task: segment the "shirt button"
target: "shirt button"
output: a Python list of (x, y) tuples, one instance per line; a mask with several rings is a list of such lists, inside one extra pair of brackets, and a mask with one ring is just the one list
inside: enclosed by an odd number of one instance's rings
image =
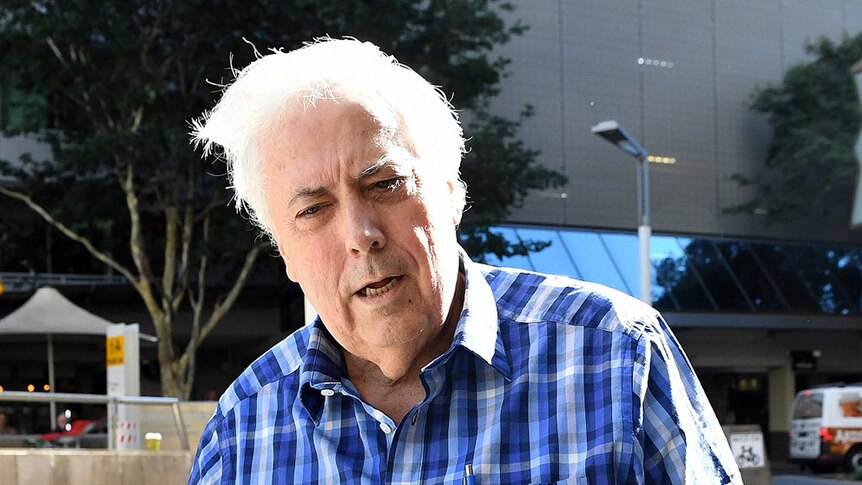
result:
[(384, 423), (380, 423), (380, 429), (386, 434), (387, 434), (391, 433), (392, 429), (388, 424)]
[(334, 395), (334, 390), (330, 389), (324, 389), (320, 391), (320, 392), (322, 396), (329, 397)]

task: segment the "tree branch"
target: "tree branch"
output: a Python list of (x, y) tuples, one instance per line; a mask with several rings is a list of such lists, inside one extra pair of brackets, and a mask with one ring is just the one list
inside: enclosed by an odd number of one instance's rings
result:
[(189, 342), (179, 362), (179, 371), (183, 374), (186, 379), (192, 379), (195, 371), (196, 359), (196, 352), (201, 340), (200, 337), (200, 327), (203, 305), (205, 300), (206, 274), (208, 259), (206, 247), (209, 240), (209, 223), (210, 219), (208, 215), (203, 222), (202, 235), (204, 250), (201, 254), (199, 266), (198, 277), (197, 296), (190, 293), (189, 298), (193, 311), (192, 329)]
[(132, 285), (137, 286), (139, 283), (138, 279), (131, 271), (103, 252), (97, 249), (88, 238), (84, 237), (72, 230), (49, 214), (42, 206), (35, 202), (28, 196), (20, 192), (8, 189), (0, 185), (0, 193), (23, 202), (46, 221), (66, 236), (84, 246), (87, 251), (95, 258), (123, 275)]
[(208, 320), (201, 330), (199, 340), (203, 341), (206, 337), (215, 327), (233, 305), (245, 283), (256, 260), (261, 251), (272, 246), (267, 242), (258, 242), (247, 254), (244, 263), (231, 289), (224, 300), (214, 305), (213, 311)]
[(60, 51), (58, 47), (51, 36), (47, 36), (46, 41), (49, 47), (55, 56), (59, 61), (63, 67), (67, 68), (69, 67), (63, 55)]
[(143, 42), (140, 55), (141, 65), (148, 71), (152, 72), (152, 68), (149, 62), (149, 52), (154, 40), (159, 32), (164, 17), (162, 9), (159, 7), (155, 20)]
[(168, 307), (173, 307), (175, 275), (177, 270), (176, 265), (177, 253), (177, 227), (179, 223), (178, 207), (170, 205), (164, 206), (165, 228), (164, 257), (164, 266), (162, 278), (162, 287), (163, 301), (162, 305), (165, 311), (169, 311)]
[[(182, 222), (182, 242), (180, 260), (180, 275), (178, 287), (172, 302), (173, 311), (176, 312), (188, 288), (189, 279), (191, 270), (189, 262), (193, 235), (194, 221), (193, 206), (195, 198), (194, 175), (194, 170), (191, 164), (188, 169), (187, 180), (187, 193)], [(204, 230), (208, 230), (208, 225)]]
[[(148, 310), (154, 318), (154, 322), (164, 321), (164, 313), (157, 303), (152, 287), (152, 273), (150, 269), (148, 257), (146, 253), (141, 227), (140, 212), (138, 206), (138, 199), (134, 189), (134, 172), (132, 164), (128, 163), (125, 168), (125, 173), (121, 173), (117, 169), (117, 174), (120, 179), (122, 189), (125, 194), (126, 202), (131, 224), (129, 243), (131, 255), (140, 276), (137, 287), (138, 292), (144, 301)], [(160, 339), (167, 339), (172, 338), (169, 328), (161, 328), (157, 327), (157, 332)]]

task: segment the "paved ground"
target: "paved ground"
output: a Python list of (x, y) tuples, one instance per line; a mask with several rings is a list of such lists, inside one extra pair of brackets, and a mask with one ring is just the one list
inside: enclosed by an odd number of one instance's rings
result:
[(847, 484), (862, 485), (862, 481), (853, 481), (848, 474), (841, 471), (828, 474), (820, 474), (816, 475), (807, 470), (802, 470), (796, 465), (785, 463), (774, 463), (772, 465), (773, 485), (840, 485)]
[(821, 476), (805, 475), (773, 475), (773, 485), (832, 485), (851, 484), (858, 485), (862, 482), (849, 480), (838, 478), (831, 478), (826, 475)]

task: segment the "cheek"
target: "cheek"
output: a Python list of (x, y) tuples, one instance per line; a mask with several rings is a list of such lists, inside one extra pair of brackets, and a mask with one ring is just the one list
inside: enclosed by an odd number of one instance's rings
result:
[(299, 283), (310, 292), (331, 294), (337, 289), (337, 276), (339, 272), (335, 257), (328, 253), (318, 244), (317, 246), (311, 245), (317, 250), (303, 251), (301, 255), (294, 254), (287, 259), (288, 273), (292, 280)]
[(430, 281), (432, 290), (438, 288), (442, 283), (444, 267), (442, 267), (446, 262), (446, 248), (451, 245), (449, 238), (454, 238), (454, 230), (450, 230), (446, 225), (446, 221), (442, 220), (426, 219), (423, 224), (414, 226), (413, 231), (416, 242), (422, 253), (421, 262), (426, 266), (429, 273)]
[(318, 303), (316, 304), (325, 306), (334, 302), (335, 290), (337, 283), (333, 281), (331, 277), (333, 273), (324, 267), (318, 266), (315, 271), (306, 272), (303, 279), (300, 283), (304, 292), (312, 297)]

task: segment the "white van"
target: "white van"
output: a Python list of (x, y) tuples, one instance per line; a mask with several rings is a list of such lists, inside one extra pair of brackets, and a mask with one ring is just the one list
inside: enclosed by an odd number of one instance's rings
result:
[(810, 466), (815, 471), (825, 471), (837, 465), (843, 465), (852, 472), (862, 471), (862, 385), (836, 385), (814, 388), (801, 391), (795, 397), (791, 413), (789, 456), (791, 462)]

